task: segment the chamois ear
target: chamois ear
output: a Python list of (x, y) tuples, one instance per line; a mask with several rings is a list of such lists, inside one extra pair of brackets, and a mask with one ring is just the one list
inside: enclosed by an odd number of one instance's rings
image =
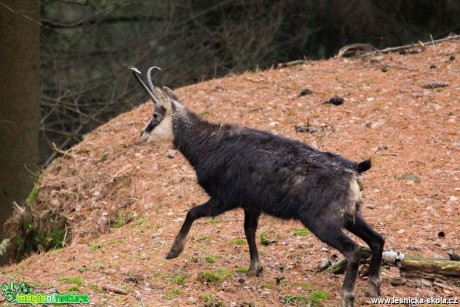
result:
[(166, 93), (169, 98), (175, 101), (179, 101), (178, 97), (175, 94), (171, 89), (165, 86), (162, 87), (162, 88), (165, 93)]

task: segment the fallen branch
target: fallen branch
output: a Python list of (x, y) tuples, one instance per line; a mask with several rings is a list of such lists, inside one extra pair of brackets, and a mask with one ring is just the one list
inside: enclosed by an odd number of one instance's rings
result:
[(424, 48), (425, 46), (437, 44), (441, 42), (453, 40), (460, 39), (460, 35), (449, 35), (447, 37), (435, 40), (431, 40), (427, 42), (420, 42), (420, 41), (416, 43), (382, 49), (378, 49), (368, 44), (353, 44), (347, 45), (341, 48), (338, 52), (337, 57), (342, 57), (346, 55), (355, 54), (359, 51), (363, 53), (375, 52), (378, 53), (387, 53), (415, 48), (417, 47)]
[(123, 295), (127, 295), (129, 294), (128, 291), (124, 290), (123, 289), (110, 286), (102, 286), (101, 288), (105, 291), (114, 293)]
[[(460, 261), (456, 261), (447, 259), (429, 258), (404, 254), (394, 251), (383, 251), (383, 264), (399, 268), (401, 277), (402, 277), (413, 283), (416, 283), (420, 285), (435, 286), (451, 290), (459, 289), (460, 283)], [(326, 271), (336, 274), (340, 274), (344, 272), (346, 267), (346, 260), (344, 259), (331, 265)], [(365, 262), (370, 258), (371, 254), (370, 249), (364, 247), (361, 251), (361, 262)]]

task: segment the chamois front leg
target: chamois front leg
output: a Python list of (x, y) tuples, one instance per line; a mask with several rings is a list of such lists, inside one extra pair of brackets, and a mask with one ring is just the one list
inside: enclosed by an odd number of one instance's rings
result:
[(182, 252), (184, 250), (186, 237), (189, 232), (192, 225), (195, 220), (202, 217), (213, 217), (226, 211), (222, 209), (219, 202), (215, 199), (211, 199), (203, 204), (194, 207), (188, 211), (186, 218), (177, 236), (176, 237), (173, 245), (166, 257), (166, 259), (172, 259), (178, 257)]
[(244, 208), (245, 217), (244, 226), (245, 233), (249, 247), (250, 257), (250, 266), (247, 275), (252, 276), (257, 276), (263, 271), (263, 267), (259, 259), (259, 255), (257, 249), (255, 236), (258, 225), (258, 219), (260, 215), (260, 211), (252, 211)]

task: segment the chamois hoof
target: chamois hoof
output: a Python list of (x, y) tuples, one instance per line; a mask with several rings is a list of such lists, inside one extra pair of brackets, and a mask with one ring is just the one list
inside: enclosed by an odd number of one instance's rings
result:
[(168, 259), (172, 259), (176, 258), (181, 254), (179, 253), (174, 252), (172, 251), (173, 250), (169, 251), (165, 258)]
[(169, 252), (166, 257), (166, 259), (170, 259), (177, 258), (182, 252), (185, 246), (184, 242), (182, 241), (177, 242), (177, 240)]
[(343, 291), (342, 294), (342, 307), (353, 307), (354, 305), (354, 294), (353, 292)]
[(375, 287), (376, 286), (373, 286), (369, 285), (368, 289), (365, 293), (366, 296), (369, 297), (379, 297), (380, 295), (380, 289)]
[(251, 265), (247, 273), (247, 276), (254, 276), (256, 277), (260, 275), (260, 274), (263, 270), (263, 266), (259, 263), (255, 264), (257, 265)]
[(366, 296), (369, 297), (376, 297), (380, 296), (380, 280), (373, 281), (372, 279), (369, 279), (368, 285), (368, 289), (365, 293)]

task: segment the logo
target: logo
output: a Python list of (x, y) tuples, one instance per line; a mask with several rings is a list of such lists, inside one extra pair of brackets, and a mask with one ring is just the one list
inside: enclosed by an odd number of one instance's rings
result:
[(55, 292), (46, 294), (38, 293), (34, 294), (33, 292), (34, 288), (30, 287), (25, 283), (15, 284), (12, 279), (9, 284), (1, 284), (2, 297), (3, 295), (7, 301), (11, 303), (36, 305), (41, 304), (89, 304), (89, 294), (70, 294), (72, 293), (60, 294)]

